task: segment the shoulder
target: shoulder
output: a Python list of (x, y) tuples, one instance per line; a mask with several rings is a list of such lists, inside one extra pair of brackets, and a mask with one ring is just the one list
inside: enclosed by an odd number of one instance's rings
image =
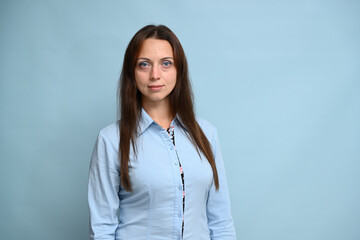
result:
[(207, 137), (210, 142), (215, 138), (216, 138), (217, 134), (217, 128), (211, 123), (207, 120), (201, 117), (198, 117), (197, 115), (196, 120), (197, 122), (201, 128), (204, 133)]
[(112, 145), (117, 146), (119, 142), (119, 121), (117, 121), (101, 129), (98, 135), (98, 139), (102, 141), (107, 144), (111, 144)]
[[(99, 131), (95, 144), (91, 160), (91, 165), (89, 166), (93, 169), (99, 167), (102, 169), (111, 169), (117, 172), (119, 171), (118, 150), (119, 139), (118, 134), (119, 131), (117, 129), (118, 124), (115, 122), (105, 127)], [(99, 170), (102, 171), (104, 170)]]

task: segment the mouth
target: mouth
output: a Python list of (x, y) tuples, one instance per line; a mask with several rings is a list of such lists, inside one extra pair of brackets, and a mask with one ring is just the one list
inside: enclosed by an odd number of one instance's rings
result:
[(152, 85), (147, 87), (150, 87), (148, 88), (154, 91), (158, 91), (161, 90), (164, 85)]

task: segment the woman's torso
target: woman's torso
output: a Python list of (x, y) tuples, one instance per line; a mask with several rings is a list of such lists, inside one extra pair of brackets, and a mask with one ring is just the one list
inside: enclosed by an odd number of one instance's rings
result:
[[(140, 131), (136, 142), (137, 152), (137, 159), (131, 147), (130, 156), (129, 173), (133, 189), (131, 193), (126, 191), (120, 187), (118, 195), (120, 200), (119, 209), (119, 224), (116, 230), (116, 239), (120, 240), (127, 239), (181, 239), (183, 216), (184, 218), (184, 239), (210, 239), (207, 222), (206, 207), (208, 192), (213, 182), (212, 170), (205, 156), (201, 153), (201, 159), (196, 149), (187, 136), (187, 131), (180, 126), (176, 117), (172, 123), (174, 127), (174, 136), (176, 140), (176, 149), (167, 131), (155, 122), (144, 112), (140, 124)], [(113, 133), (118, 131), (115, 123), (100, 131), (105, 139), (108, 134), (111, 145), (116, 146), (119, 140)], [(211, 138), (211, 125), (200, 118), (198, 121), (210, 142)], [(179, 159), (184, 173), (184, 182), (186, 193), (184, 217), (183, 214), (183, 187), (179, 167)]]

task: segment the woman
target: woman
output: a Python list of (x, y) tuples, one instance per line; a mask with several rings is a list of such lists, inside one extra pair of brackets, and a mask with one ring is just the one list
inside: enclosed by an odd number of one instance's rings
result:
[(118, 94), (121, 115), (119, 121), (101, 130), (96, 141), (90, 165), (88, 196), (90, 211), (90, 239), (153, 239), (157, 240), (168, 239), (212, 239), (231, 240), (236, 239), (230, 208), (227, 183), (216, 130), (211, 124), (200, 118), (195, 117), (193, 107), (193, 98), (188, 73), (187, 61), (180, 42), (171, 30), (164, 26), (148, 25), (138, 31), (131, 40), (125, 53)]

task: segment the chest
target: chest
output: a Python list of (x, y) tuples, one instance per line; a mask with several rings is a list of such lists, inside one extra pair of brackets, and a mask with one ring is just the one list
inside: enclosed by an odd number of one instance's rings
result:
[(200, 151), (200, 155), (193, 144), (189, 139), (183, 130), (177, 129), (174, 131), (174, 135), (176, 147), (175, 147), (171, 138), (166, 130), (160, 131), (149, 129), (149, 131), (142, 135), (137, 139), (137, 158), (133, 152), (130, 156), (130, 162), (129, 173), (133, 188), (133, 194), (144, 194), (158, 198), (159, 201), (169, 201), (175, 196), (177, 191), (182, 189), (182, 184), (179, 161), (180, 162), (184, 173), (184, 181), (186, 194), (189, 195), (193, 193), (197, 195), (206, 196), (213, 180), (212, 169), (204, 155)]

